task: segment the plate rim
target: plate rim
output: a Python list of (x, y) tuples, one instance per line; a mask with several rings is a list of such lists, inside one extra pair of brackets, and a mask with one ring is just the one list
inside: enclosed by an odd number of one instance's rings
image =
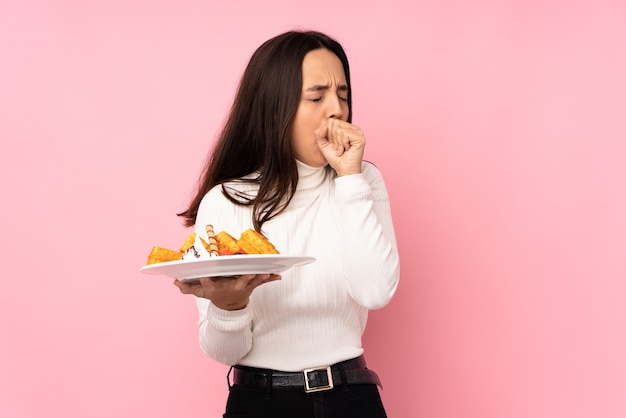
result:
[[(213, 263), (226, 260), (223, 259), (228, 256), (228, 261), (234, 261), (235, 258), (242, 260), (261, 260), (265, 259), (270, 260), (274, 259), (279, 260), (283, 259), (286, 260), (295, 259), (301, 262), (296, 262), (280, 272), (285, 271), (291, 268), (315, 262), (317, 257), (304, 255), (278, 254), (239, 254), (237, 255), (219, 256), (215, 257), (187, 260), (175, 260), (144, 265), (138, 270), (144, 274), (153, 275), (162, 275), (172, 277), (177, 277), (168, 273), (160, 270), (185, 266), (192, 267), (197, 264), (207, 264), (208, 267)], [(181, 276), (177, 278), (182, 281), (187, 280), (193, 280), (203, 276), (197, 276), (194, 274), (187, 277)], [(235, 275), (248, 273), (237, 273), (236, 270), (229, 274)], [(245, 271), (245, 266), (241, 269)]]

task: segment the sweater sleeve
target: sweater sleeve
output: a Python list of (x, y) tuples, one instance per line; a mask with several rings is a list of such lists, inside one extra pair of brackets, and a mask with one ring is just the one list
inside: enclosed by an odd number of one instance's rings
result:
[(208, 356), (221, 363), (228, 365), (235, 365), (249, 351), (252, 345), (252, 334), (251, 327), (252, 315), (249, 307), (235, 311), (222, 310), (214, 305), (207, 299), (195, 298), (199, 313), (199, 341), (202, 351)]
[(340, 208), (341, 217), (339, 222), (344, 245), (345, 274), (350, 295), (360, 305), (368, 309), (379, 309), (387, 304), (397, 289), (399, 279), (400, 265), (388, 194), (381, 174), (373, 164), (364, 162), (362, 173), (335, 178), (335, 198)]
[[(211, 303), (209, 299), (195, 298), (199, 316), (198, 326), (199, 330), (199, 341), (202, 351), (211, 358), (226, 365), (231, 365), (235, 364), (248, 353), (252, 346), (252, 313), (250, 307), (235, 311), (222, 310)], [(196, 220), (195, 232), (206, 238), (206, 224), (212, 224), (217, 232), (224, 230), (228, 231), (243, 230), (240, 222), (246, 217), (222, 195), (221, 187), (217, 186), (207, 193), (201, 202)]]

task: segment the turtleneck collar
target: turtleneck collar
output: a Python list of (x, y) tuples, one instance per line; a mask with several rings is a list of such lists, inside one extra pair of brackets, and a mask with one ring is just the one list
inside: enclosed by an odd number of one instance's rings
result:
[(324, 180), (327, 174), (327, 167), (313, 167), (306, 164), (298, 160), (296, 160), (297, 167), (298, 171), (299, 179), (297, 190), (302, 190), (311, 189), (316, 187), (320, 185)]

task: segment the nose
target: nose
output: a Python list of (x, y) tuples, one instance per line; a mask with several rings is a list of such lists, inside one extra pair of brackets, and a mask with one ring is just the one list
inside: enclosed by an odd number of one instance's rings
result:
[(344, 114), (343, 103), (337, 95), (335, 95), (329, 99), (328, 118), (332, 118), (341, 119)]

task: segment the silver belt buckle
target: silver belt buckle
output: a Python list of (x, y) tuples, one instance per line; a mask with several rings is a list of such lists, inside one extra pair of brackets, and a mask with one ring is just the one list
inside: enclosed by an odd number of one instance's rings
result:
[[(334, 382), (333, 382), (331, 366), (324, 368), (317, 368), (307, 369), (303, 371), (304, 376), (305, 392), (308, 393), (323, 391), (330, 390), (334, 388)], [(315, 386), (311, 386), (309, 379), (309, 373), (317, 371), (322, 371), (325, 370), (328, 378), (328, 384), (326, 385)]]

